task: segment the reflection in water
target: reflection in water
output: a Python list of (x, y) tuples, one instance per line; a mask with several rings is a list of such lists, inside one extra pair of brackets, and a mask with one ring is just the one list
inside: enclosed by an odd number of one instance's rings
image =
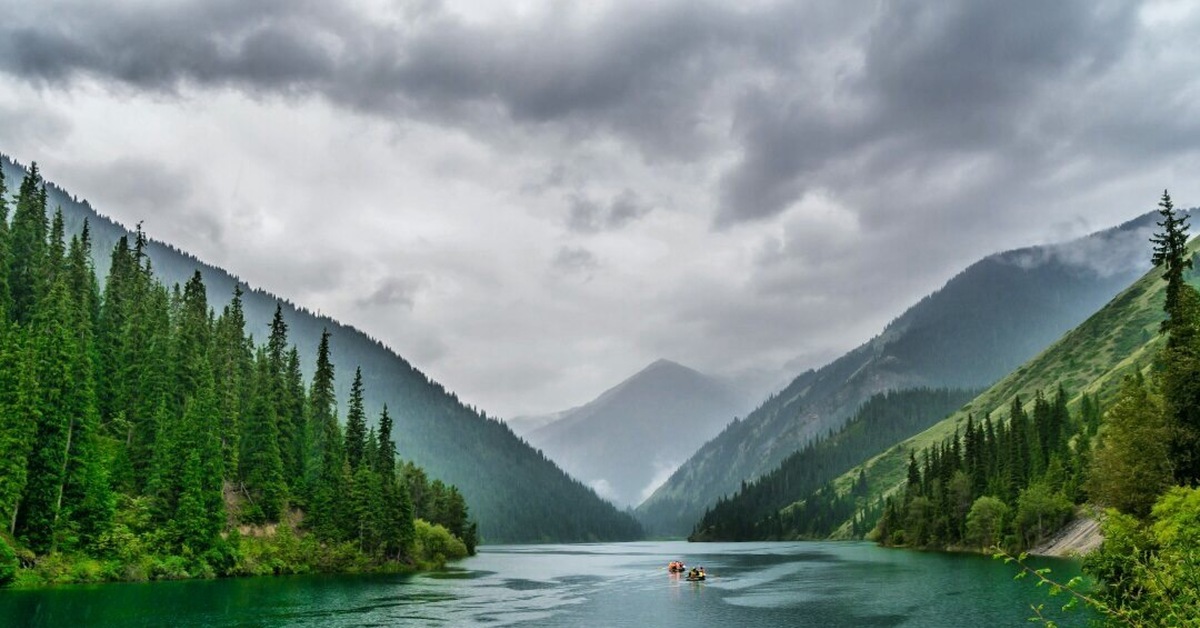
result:
[[(282, 577), (207, 581), (75, 586), (43, 590), (0, 592), (0, 617), (15, 618), (15, 625), (96, 626), (386, 626), (405, 625), (674, 626), (753, 625), (765, 628), (780, 626), (984, 626), (1025, 624), (1031, 602), (1044, 601), (1043, 592), (1026, 582), (1013, 582), (1011, 567), (984, 557), (885, 550), (863, 543), (786, 543), (704, 544), (644, 543), (483, 547), (481, 553), (449, 571), (414, 575)], [(669, 560), (707, 568), (707, 582), (690, 582), (664, 569)], [(1060, 561), (1051, 566), (1064, 580), (1078, 571), (1074, 564)], [(1086, 624), (1084, 615), (1067, 616), (1059, 625)]]

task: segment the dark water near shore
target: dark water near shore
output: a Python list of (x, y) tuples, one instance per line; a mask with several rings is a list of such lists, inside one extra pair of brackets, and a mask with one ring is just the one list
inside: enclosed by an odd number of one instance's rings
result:
[[(1067, 600), (1049, 597), (1029, 580), (1014, 581), (1015, 568), (983, 556), (885, 550), (866, 543), (800, 543), (690, 544), (679, 542), (483, 547), (481, 553), (446, 572), (414, 575), (312, 576), (70, 586), (30, 591), (0, 591), (0, 624), (7, 626), (363, 626), (427, 625), (460, 626), (753, 626), (761, 628), (788, 626), (912, 626), (983, 627), (1028, 625), (1031, 603), (1044, 603), (1047, 609), (1056, 610)], [(663, 567), (672, 558), (707, 567), (709, 581), (694, 584), (669, 575)], [(1054, 578), (1064, 581), (1079, 571), (1075, 562), (1040, 561), (1038, 565), (1052, 567)], [(1085, 625), (1085, 615), (1056, 613), (1061, 625)]]

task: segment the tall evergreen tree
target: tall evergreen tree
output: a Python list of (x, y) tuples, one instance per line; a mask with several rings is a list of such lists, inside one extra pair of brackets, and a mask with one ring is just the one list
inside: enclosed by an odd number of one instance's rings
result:
[[(54, 549), (69, 520), (71, 509), (89, 497), (86, 492), (104, 490), (98, 475), (95, 444), (97, 421), (94, 395), (90, 374), (90, 356), (82, 345), (72, 325), (72, 300), (64, 272), (60, 273), (53, 288), (39, 306), (33, 324), (38, 362), (37, 374), (40, 393), (40, 414), (35, 437), (33, 455), (29, 458), (24, 514), (18, 517), (17, 530), (35, 551), (44, 552)], [(103, 495), (95, 496), (100, 505), (109, 501)], [(68, 510), (64, 514), (64, 496)]]
[(260, 349), (256, 365), (255, 389), (258, 393), (246, 418), (242, 458), (242, 476), (245, 488), (251, 499), (251, 516), (245, 518), (252, 521), (277, 520), (287, 503), (287, 486), (284, 476), (283, 464), (279, 449), (278, 420), (275, 401), (270, 393), (276, 388), (275, 378), (271, 371), (270, 361), (265, 353)]
[(350, 471), (346, 461), (341, 434), (336, 415), (336, 402), (334, 388), (334, 371), (330, 356), (328, 329), (323, 331), (318, 350), (317, 363), (310, 394), (309, 441), (312, 445), (309, 455), (308, 489), (311, 495), (309, 501), (309, 525), (319, 535), (329, 538), (343, 537), (344, 527), (341, 520), (346, 514), (340, 503), (346, 496), (344, 491)]
[(357, 368), (352, 385), (347, 413), (347, 424), (345, 436), (346, 446), (345, 444), (346, 455), (352, 469), (357, 469), (363, 461), (367, 441), (361, 368)]
[(1167, 190), (1164, 190), (1158, 211), (1163, 220), (1157, 223), (1161, 230), (1152, 236), (1151, 241), (1154, 245), (1152, 259), (1154, 265), (1163, 269), (1163, 278), (1167, 283), (1165, 309), (1169, 317), (1163, 322), (1164, 332), (1174, 327), (1190, 325), (1190, 316), (1183, 299), (1186, 284), (1184, 280), (1184, 270), (1192, 268), (1192, 260), (1187, 251), (1187, 231), (1189, 227), (1187, 217), (1177, 214)]
[(1165, 190), (1158, 209), (1162, 219), (1158, 224), (1161, 230), (1151, 239), (1154, 244), (1152, 262), (1163, 270), (1163, 279), (1167, 282), (1165, 308), (1167, 316), (1161, 327), (1167, 337), (1166, 346), (1159, 356), (1159, 368), (1162, 374), (1163, 392), (1171, 421), (1172, 433), (1170, 450), (1177, 482), (1190, 485), (1200, 482), (1200, 293), (1185, 281), (1184, 271), (1192, 268), (1192, 260), (1187, 249), (1187, 217), (1177, 215), (1168, 193)]
[[(245, 334), (245, 319), (240, 286), (235, 285), (233, 298), (225, 307), (214, 328), (212, 354), (217, 384), (224, 468), (232, 476), (237, 476), (243, 415), (248, 409), (250, 395), (248, 390), (253, 384), (254, 369), (251, 343)], [(269, 385), (266, 391), (269, 403), (275, 404), (275, 385)]]
[(200, 388), (203, 378), (212, 372), (196, 370), (209, 365), (207, 357), (211, 334), (211, 319), (207, 302), (206, 291), (200, 271), (196, 271), (186, 284), (179, 302), (177, 322), (175, 326), (175, 379), (173, 389), (175, 408), (181, 410), (186, 400), (196, 394)]
[(293, 345), (287, 356), (284, 378), (284, 403), (280, 409), (281, 455), (290, 492), (294, 500), (302, 500), (307, 493), (305, 481), (305, 462), (309, 451), (308, 440), (308, 407), (298, 349)]
[(36, 306), (45, 291), (45, 259), (47, 255), (47, 221), (44, 190), (44, 185), (35, 162), (21, 183), (11, 226), (9, 252), (8, 283), (11, 299), (11, 319), (24, 324), (31, 320)]
[(41, 423), (36, 355), (28, 346), (18, 328), (10, 328), (6, 322), (0, 321), (0, 525), (11, 534), (15, 533), (16, 520), (27, 481), (28, 462), (33, 450), (37, 428)]
[(8, 223), (9, 213), (7, 187), (2, 167), (0, 169), (0, 324), (8, 321), (11, 311), (11, 296), (9, 286), (9, 269), (11, 264), (10, 239), (10, 232)]

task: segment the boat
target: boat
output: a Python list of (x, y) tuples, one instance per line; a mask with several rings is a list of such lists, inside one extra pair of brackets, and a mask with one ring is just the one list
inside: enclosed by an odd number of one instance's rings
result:
[(707, 577), (703, 575), (698, 576), (689, 576), (685, 579), (690, 582), (695, 582), (704, 581)]
[(668, 569), (669, 573), (682, 573), (687, 570), (686, 566), (682, 562), (678, 561), (677, 562), (673, 562), (668, 565)]

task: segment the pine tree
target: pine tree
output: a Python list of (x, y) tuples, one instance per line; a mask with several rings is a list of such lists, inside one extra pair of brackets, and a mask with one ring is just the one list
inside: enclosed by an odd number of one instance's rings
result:
[(61, 515), (72, 449), (79, 447), (77, 430), (88, 422), (85, 396), (91, 391), (80, 391), (84, 383), (75, 381), (79, 371), (79, 361), (84, 358), (70, 323), (71, 319), (70, 297), (65, 279), (61, 275), (52, 290), (38, 307), (32, 325), (38, 362), (37, 377), (39, 384), (39, 421), (36, 428), (33, 454), (29, 459), (23, 512), (18, 517), (17, 530), (33, 550), (39, 553), (53, 551), (67, 521)]
[[(226, 518), (224, 506), (223, 487), (224, 473), (214, 383), (204, 357), (200, 355), (194, 368), (201, 374), (196, 392), (186, 400), (181, 424), (185, 431), (184, 441), (190, 465), (191, 452), (198, 453), (199, 471), (199, 498), (203, 506), (200, 527), (202, 532), (198, 538), (189, 539), (188, 547), (206, 549), (213, 546), (224, 526)], [(194, 488), (186, 483), (182, 486), (181, 497)], [(180, 502), (180, 509), (186, 505)], [(182, 475), (186, 478), (186, 468)], [(177, 510), (177, 519), (181, 516)]]
[(357, 368), (353, 381), (347, 413), (347, 424), (345, 438), (346, 443), (345, 447), (347, 459), (353, 469), (357, 469), (363, 461), (366, 445), (366, 428), (363, 395), (364, 397), (361, 368)]
[[(109, 528), (115, 509), (115, 498), (111, 490), (107, 466), (101, 447), (100, 417), (96, 392), (96, 355), (94, 351), (94, 330), (99, 310), (99, 291), (91, 261), (90, 233), (85, 220), (81, 235), (73, 236), (61, 271), (68, 294), (69, 324), (73, 331), (71, 400), (75, 422), (64, 491), (64, 500), (71, 522), (80, 542), (85, 546), (90, 544)], [(55, 222), (61, 225), (61, 211)]]
[[(214, 330), (213, 361), (215, 369), (214, 376), (217, 382), (219, 415), (224, 467), (231, 476), (237, 476), (238, 470), (243, 416), (249, 404), (249, 390), (254, 371), (251, 343), (245, 336), (245, 320), (240, 286), (235, 285), (233, 297), (218, 319)], [(272, 384), (266, 391), (269, 403), (274, 403), (275, 388)]]
[(349, 536), (357, 542), (360, 552), (373, 553), (378, 546), (384, 531), (386, 513), (382, 495), (382, 488), (379, 476), (365, 464), (354, 471), (350, 485), (349, 505), (353, 524)]
[(1151, 240), (1154, 244), (1152, 262), (1164, 271), (1163, 278), (1167, 283), (1164, 309), (1167, 315), (1161, 329), (1167, 335), (1166, 346), (1159, 355), (1159, 368), (1162, 374), (1163, 392), (1172, 424), (1171, 455), (1177, 481), (1188, 486), (1200, 482), (1200, 293), (1185, 282), (1184, 271), (1192, 268), (1192, 260), (1187, 250), (1187, 218), (1176, 214), (1168, 193), (1164, 191), (1158, 210), (1163, 219), (1158, 224), (1161, 229)]
[(171, 351), (174, 343), (170, 318), (170, 298), (166, 288), (152, 280), (148, 260), (140, 268), (134, 290), (135, 299), (123, 345), (126, 351), (121, 373), (130, 386), (122, 411), (128, 426), (126, 446), (137, 487), (143, 488), (151, 475), (150, 468), (154, 453), (156, 435), (159, 430), (158, 417), (170, 399), (171, 373)]
[(336, 425), (336, 403), (334, 387), (334, 373), (329, 354), (329, 330), (323, 330), (318, 349), (316, 368), (308, 397), (310, 405), (306, 432), (309, 449), (307, 457), (305, 474), (309, 487), (315, 489), (317, 478), (321, 473), (326, 450), (341, 443), (331, 443), (328, 439), (331, 431), (330, 424)]
[(0, 326), (9, 320), (12, 306), (9, 285), (9, 270), (11, 263), (11, 237), (8, 223), (9, 213), (7, 187), (2, 167), (0, 170)]
[(383, 478), (394, 479), (396, 475), (395, 457), (396, 453), (395, 441), (392, 439), (393, 421), (389, 414), (385, 403), (379, 419), (378, 446), (377, 458), (374, 466), (376, 470)]
[(324, 329), (318, 349), (317, 364), (309, 397), (311, 408), (309, 427), (311, 450), (309, 454), (309, 470), (307, 482), (311, 497), (309, 501), (309, 525), (319, 536), (336, 539), (344, 536), (346, 526), (342, 525), (346, 513), (340, 502), (345, 499), (346, 482), (351, 473), (345, 457), (342, 438), (336, 415), (336, 404), (334, 388), (334, 371), (329, 352), (329, 331)]
[(173, 393), (175, 408), (181, 409), (186, 400), (197, 393), (205, 376), (211, 376), (208, 366), (207, 356), (211, 335), (211, 320), (206, 295), (206, 291), (200, 272), (196, 271), (186, 284), (179, 305), (175, 336), (175, 380), (173, 384)]
[(42, 273), (42, 285), (51, 286), (56, 280), (57, 274), (63, 271), (63, 262), (66, 256), (65, 243), (65, 226), (61, 208), (57, 208), (52, 219), (51, 228), (47, 245), (47, 259), (43, 262)]
[(0, 523), (10, 534), (14, 533), (21, 498), (26, 486), (29, 461), (33, 449), (37, 426), (41, 423), (35, 353), (26, 346), (23, 334), (17, 328), (9, 328), (6, 322), (0, 321)]
[(47, 222), (44, 187), (37, 165), (33, 163), (21, 185), (11, 225), (9, 252), (8, 283), (11, 300), (11, 319), (25, 325), (32, 319), (35, 308), (45, 291), (45, 262), (47, 255)]
[(1167, 283), (1165, 309), (1169, 317), (1162, 324), (1163, 331), (1170, 331), (1177, 328), (1191, 325), (1190, 314), (1185, 307), (1183, 296), (1185, 289), (1184, 270), (1192, 268), (1192, 260), (1186, 249), (1188, 224), (1186, 216), (1181, 216), (1176, 213), (1168, 191), (1164, 190), (1158, 210), (1162, 220), (1156, 224), (1162, 229), (1152, 237), (1150, 241), (1154, 244), (1152, 263), (1164, 271), (1163, 278)]
[(305, 482), (305, 462), (309, 450), (308, 439), (307, 398), (300, 366), (298, 349), (293, 345), (287, 356), (284, 378), (284, 403), (280, 410), (281, 455), (289, 485), (290, 492), (294, 500), (301, 500), (308, 493)]
[(270, 394), (276, 387), (268, 356), (260, 349), (257, 361), (255, 384), (257, 393), (251, 411), (246, 415), (245, 435), (243, 439), (242, 470), (244, 485), (252, 500), (251, 515), (243, 517), (244, 520), (258, 522), (278, 519), (287, 503), (287, 486), (284, 476), (283, 464), (279, 449), (278, 422), (274, 400)]

